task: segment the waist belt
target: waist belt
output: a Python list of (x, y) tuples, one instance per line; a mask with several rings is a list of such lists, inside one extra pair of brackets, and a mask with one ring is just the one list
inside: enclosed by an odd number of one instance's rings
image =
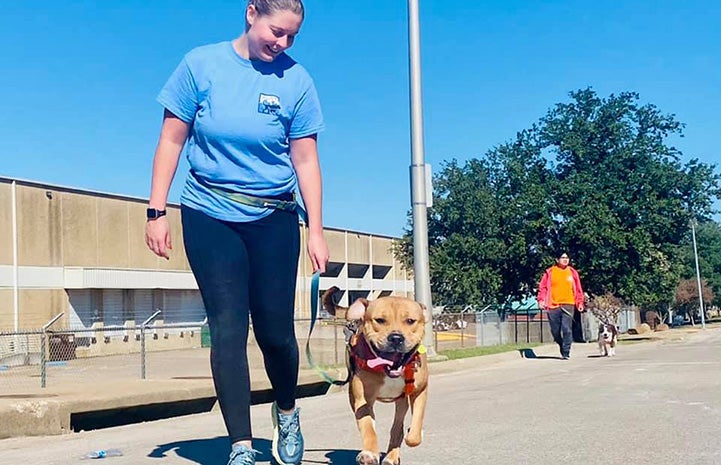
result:
[(206, 186), (213, 192), (238, 203), (261, 208), (273, 208), (286, 211), (294, 212), (298, 210), (298, 204), (293, 194), (293, 200), (285, 200), (255, 196), (234, 192), (227, 191), (216, 187)]
[(197, 182), (214, 193), (233, 201), (244, 205), (262, 208), (272, 208), (290, 212), (298, 212), (301, 216), (306, 221), (305, 211), (299, 205), (295, 198), (295, 194), (291, 194), (291, 200), (285, 200), (274, 198), (255, 196), (227, 190), (208, 184), (207, 182), (196, 176), (191, 171), (191, 174)]

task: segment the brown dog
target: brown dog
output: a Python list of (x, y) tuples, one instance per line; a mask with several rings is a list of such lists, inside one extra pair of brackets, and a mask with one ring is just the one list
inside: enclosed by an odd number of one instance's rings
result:
[(404, 432), (404, 420), (410, 406), (411, 412), (411, 424), (405, 439), (407, 446), (415, 447), (421, 443), (424, 412), (427, 398), (428, 372), (426, 352), (422, 344), (425, 329), (426, 309), (422, 304), (406, 298), (391, 296), (383, 297), (371, 302), (363, 298), (356, 300), (347, 310), (335, 304), (333, 294), (339, 290), (335, 286), (324, 293), (323, 304), (328, 312), (335, 315), (338, 310), (345, 310), (351, 333), (349, 341), (349, 394), (351, 407), (355, 415), (362, 440), (362, 449), (355, 459), (358, 465), (378, 465), (380, 457), (373, 405), (377, 401), (395, 403), (395, 413), (387, 453), (383, 460), (382, 465), (400, 465), (400, 450)]

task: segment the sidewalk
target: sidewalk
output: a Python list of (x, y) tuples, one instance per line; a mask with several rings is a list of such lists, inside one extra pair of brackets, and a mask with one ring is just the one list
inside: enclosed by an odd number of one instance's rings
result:
[[(215, 406), (216, 400), (209, 363), (209, 348), (149, 353), (146, 380), (140, 378), (136, 362), (137, 354), (81, 360), (79, 365), (56, 368), (48, 377), (47, 388), (40, 388), (39, 375), (27, 376), (21, 393), (4, 390), (0, 393), (0, 439), (23, 436), (58, 435), (78, 430), (165, 418), (181, 415), (209, 411)], [(254, 403), (267, 402), (271, 384), (266, 377), (261, 353), (252, 340), (248, 352), (251, 379), (252, 399)], [(299, 396), (318, 395), (325, 393), (329, 387), (314, 370), (310, 369), (304, 354), (305, 341), (299, 341), (301, 357), (301, 369), (299, 375)], [(322, 364), (334, 364), (335, 360), (333, 344), (322, 341), (313, 341), (313, 354)], [(345, 370), (333, 369), (327, 373), (336, 378), (345, 377)]]
[[(208, 365), (208, 349), (185, 351), (181, 354), (173, 352), (157, 354), (151, 380), (112, 378), (112, 382), (95, 379), (91, 382), (62, 383), (42, 389), (38, 387), (22, 394), (0, 394), (0, 439), (22, 436), (56, 435), (72, 432), (79, 425), (91, 423), (116, 425), (212, 410), (216, 404), (215, 393)], [(485, 366), (522, 357), (521, 353), (515, 351), (488, 356), (431, 363), (432, 374), (447, 373), (473, 366)], [(270, 384), (265, 375), (261, 357), (258, 349), (252, 346), (249, 352), (254, 403), (267, 402)], [(309, 368), (301, 347), (301, 369), (299, 377), (299, 396), (321, 395), (327, 392), (329, 387), (314, 370)], [(686, 333), (697, 332), (698, 328), (684, 327), (665, 332), (623, 338), (630, 340), (647, 340), (658, 341), (683, 339)], [(533, 348), (532, 354), (543, 356), (557, 356), (557, 348), (553, 343)], [(345, 379), (345, 369), (329, 370), (330, 377)], [(168, 373), (184, 373), (184, 376), (173, 376)]]

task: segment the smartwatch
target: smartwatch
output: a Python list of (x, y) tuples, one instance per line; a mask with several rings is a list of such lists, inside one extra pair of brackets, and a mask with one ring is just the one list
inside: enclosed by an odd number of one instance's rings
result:
[(166, 215), (166, 210), (160, 210), (153, 208), (148, 208), (146, 211), (146, 216), (147, 220), (154, 220), (161, 217)]

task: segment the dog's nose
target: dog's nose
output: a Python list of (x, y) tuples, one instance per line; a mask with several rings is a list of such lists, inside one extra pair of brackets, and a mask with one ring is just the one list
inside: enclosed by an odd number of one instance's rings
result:
[(392, 333), (388, 335), (387, 339), (390, 344), (394, 346), (399, 346), (403, 344), (405, 340), (403, 334), (399, 333)]

